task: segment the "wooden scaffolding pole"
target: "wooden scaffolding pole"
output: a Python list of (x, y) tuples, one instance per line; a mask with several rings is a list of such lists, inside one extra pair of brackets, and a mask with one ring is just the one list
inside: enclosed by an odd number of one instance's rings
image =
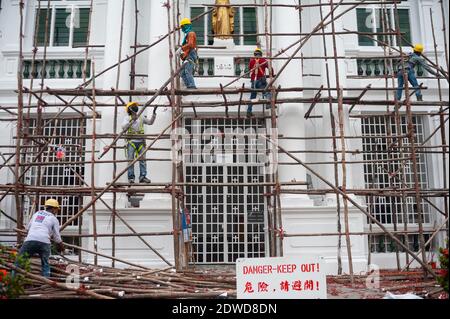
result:
[[(330, 123), (332, 138), (332, 143), (334, 166), (334, 180), (335, 186), (339, 186), (338, 162), (337, 149), (337, 145), (336, 126), (333, 108), (331, 89), (328, 89), (328, 106), (330, 118)], [(341, 218), (341, 209), (340, 198), (338, 194), (336, 194), (337, 225), (337, 230), (339, 234), (338, 240), (337, 251), (337, 257), (338, 275), (342, 274), (342, 238), (341, 233), (342, 229)], [(327, 88), (331, 88), (331, 84), (329, 66), (328, 59), (325, 59), (325, 66)], [(326, 41), (325, 30), (326, 29), (322, 28), (322, 44), (325, 56), (328, 56), (327, 44)], [(321, 5), (319, 8), (321, 20), (323, 20), (323, 8)], [(319, 5), (323, 2), (319, 0)], [(341, 137), (342, 140), (342, 134)]]
[[(21, 138), (23, 135), (22, 129), (23, 121), (23, 77), (21, 67), (23, 63), (23, 40), (24, 36), (23, 31), (23, 25), (24, 21), (23, 14), (24, 6), (25, 4), (23, 0), (20, 0), (19, 5), (20, 24), (19, 39), (19, 63), (17, 71), (18, 91), (19, 89), (18, 98), (18, 109), (17, 111), (18, 115), (16, 131), (16, 135), (18, 139), (16, 143), (15, 160), (15, 196), (17, 227), (22, 228), (24, 223), (23, 220), (23, 214), (22, 203), (20, 195), (19, 186), (21, 183), (21, 179), (19, 178), (20, 168), (20, 162), (21, 156), (20, 152)], [(17, 234), (17, 242), (21, 243), (23, 238), (22, 238), (21, 234)]]

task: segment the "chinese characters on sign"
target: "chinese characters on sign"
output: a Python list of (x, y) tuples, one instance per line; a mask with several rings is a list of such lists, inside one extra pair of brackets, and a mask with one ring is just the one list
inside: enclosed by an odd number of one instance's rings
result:
[(237, 285), (237, 297), (241, 299), (261, 299), (265, 298), (270, 299), (326, 299), (326, 279), (325, 274), (321, 269), (321, 264), (322, 258), (309, 256), (307, 257), (278, 257), (266, 258), (238, 259), (236, 263)]

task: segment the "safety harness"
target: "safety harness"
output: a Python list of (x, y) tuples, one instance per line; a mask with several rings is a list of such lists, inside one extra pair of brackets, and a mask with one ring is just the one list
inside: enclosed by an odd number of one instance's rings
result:
[[(144, 135), (145, 133), (143, 120), (140, 116), (139, 119), (139, 127), (138, 131), (135, 131), (131, 124), (128, 130), (128, 134), (133, 135)], [(138, 147), (134, 144), (132, 140), (128, 140), (128, 144), (132, 146), (135, 151), (135, 158), (139, 156), (140, 152), (142, 149), (144, 145), (145, 144), (142, 144)], [(132, 117), (131, 115), (129, 116), (130, 122), (132, 121)]]
[[(194, 73), (198, 71), (199, 65), (198, 53), (196, 49), (192, 49), (196, 54), (196, 58), (194, 61), (190, 56), (190, 51), (187, 55), (185, 60), (192, 64), (194, 68)], [(192, 25), (189, 25), (184, 28), (183, 32), (185, 32), (185, 35), (183, 39), (182, 44), (183, 46), (186, 45), (190, 32), (192, 32)]]

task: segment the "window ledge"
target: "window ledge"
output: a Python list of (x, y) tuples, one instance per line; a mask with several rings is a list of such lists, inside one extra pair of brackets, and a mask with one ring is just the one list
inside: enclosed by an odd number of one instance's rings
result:
[[(359, 56), (363, 58), (368, 55), (384, 57), (385, 56), (384, 52), (383, 47), (373, 46), (355, 46), (357, 47), (350, 48), (346, 48), (345, 51), (345, 55), (348, 56)], [(407, 53), (412, 52), (412, 48), (402, 47), (403, 51), (403, 53)], [(439, 56), (444, 54), (444, 50), (440, 49), (436, 50), (436, 51), (438, 55)], [(392, 55), (397, 56), (395, 55), (399, 55), (399, 52), (392, 50)], [(393, 47), (391, 48), (399, 50), (401, 48), (397, 47)], [(432, 52), (434, 56), (434, 51), (429, 51)]]
[[(71, 58), (75, 59), (84, 58), (84, 54), (85, 50), (81, 48), (59, 47), (61, 48), (47, 48), (46, 55), (47, 59), (67, 58)], [(19, 48), (11, 47), (1, 51), (5, 57), (12, 57), (19, 58)], [(88, 56), (90, 57), (92, 56), (99, 57), (103, 56), (104, 52), (104, 48), (96, 48), (94, 49), (90, 49)], [(32, 59), (33, 55), (30, 48), (29, 52), (24, 51), (23, 54), (24, 59)], [(36, 55), (36, 59), (43, 59), (44, 54), (43, 49), (39, 49)]]

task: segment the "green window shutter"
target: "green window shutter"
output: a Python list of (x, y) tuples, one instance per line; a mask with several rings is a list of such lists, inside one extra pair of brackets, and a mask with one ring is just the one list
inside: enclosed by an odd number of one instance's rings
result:
[[(45, 46), (45, 35), (46, 25), (47, 9), (40, 9), (39, 13), (37, 9), (36, 11), (36, 18), (40, 18), (39, 19), (36, 32), (36, 45), (39, 46)], [(48, 20), (47, 33), (47, 45), (49, 45), (50, 41), (50, 34), (52, 14), (52, 10), (50, 9)]]
[[(373, 31), (370, 26), (372, 10), (363, 8), (358, 8), (357, 10), (356, 8), (357, 18), (357, 26), (358, 32), (367, 32), (372, 33)], [(358, 42), (360, 46), (374, 46), (375, 44), (373, 40), (364, 36), (360, 35), (358, 37)]]
[(73, 45), (87, 45), (87, 35), (89, 24), (89, 8), (83, 8), (79, 9), (75, 9), (75, 14), (78, 16), (75, 16), (75, 21), (73, 33)]
[[(409, 9), (398, 9), (399, 22), (400, 32), (402, 32), (403, 36), (403, 40), (401, 42), (402, 47), (403, 46), (409, 46), (409, 43), (411, 43), (411, 31), (410, 22)], [(399, 45), (400, 41), (397, 41), (397, 45)]]
[[(257, 33), (256, 16), (256, 8), (245, 8), (244, 6), (243, 11), (243, 31), (244, 35), (247, 34)], [(257, 37), (253, 35), (254, 36), (244, 36), (244, 45), (256, 45), (257, 41)]]
[[(390, 32), (391, 24), (390, 14), (390, 10), (380, 9), (376, 9), (375, 12), (376, 19), (377, 23), (376, 30), (377, 33), (386, 32)], [(376, 35), (377, 39), (385, 43), (389, 43), (389, 39), (388, 36), (384, 35)], [(374, 45), (381, 46), (383, 44), (378, 42)]]
[[(212, 24), (212, 13), (208, 13), (210, 14), (207, 14), (207, 34), (212, 34), (212, 29), (213, 31)], [(208, 45), (213, 45), (214, 43), (214, 37), (212, 36), (208, 36)], [(207, 7), (207, 9), (208, 11), (213, 9), (213, 7)]]
[[(192, 23), (192, 29), (195, 33), (196, 31), (197, 41), (198, 45), (205, 45), (205, 33), (204, 22), (204, 18), (201, 18), (196, 21)], [(191, 20), (201, 14), (205, 12), (203, 7), (191, 7)], [(184, 38), (184, 34), (182, 32), (182, 39)]]
[(64, 8), (61, 9), (56, 9), (55, 23), (54, 27), (54, 31), (53, 46), (69, 46), (70, 26), (70, 19), (71, 11)]
[[(234, 25), (234, 34), (239, 35), (237, 34), (241, 34), (240, 17), (240, 12), (241, 8), (237, 7), (235, 8)], [(234, 44), (236, 45), (240, 45), (241, 37), (234, 37)]]

